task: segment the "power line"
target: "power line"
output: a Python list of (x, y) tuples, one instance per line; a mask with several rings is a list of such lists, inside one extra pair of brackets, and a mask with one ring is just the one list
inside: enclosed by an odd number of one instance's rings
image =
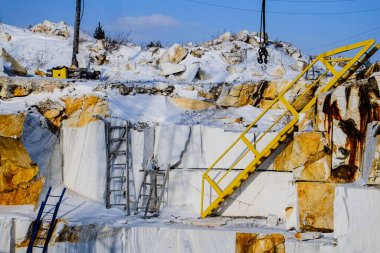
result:
[[(267, 11), (267, 13), (275, 14), (279, 14), (300, 15), (342, 15), (359, 13), (363, 13), (376, 11), (380, 10), (380, 6), (379, 8), (368, 9), (364, 10), (349, 11), (343, 12), (291, 12), (271, 11)], [(248, 9), (236, 7), (217, 4), (213, 3), (209, 3), (196, 0), (184, 0), (186, 1), (204, 5), (216, 7), (233, 10), (249, 12), (261, 12), (260, 10), (252, 9)]]
[(370, 29), (360, 33), (335, 41), (318, 46), (313, 48), (307, 49), (304, 51), (313, 51), (317, 49), (325, 48), (332, 45), (345, 41), (349, 39), (351, 39), (359, 37), (369, 33), (371, 33), (375, 31), (380, 29), (380, 26), (377, 26)]
[(301, 3), (331, 3), (348, 2), (355, 2), (355, 0), (308, 0), (310, 1), (306, 0), (269, 0), (267, 1), (274, 2), (284, 2)]

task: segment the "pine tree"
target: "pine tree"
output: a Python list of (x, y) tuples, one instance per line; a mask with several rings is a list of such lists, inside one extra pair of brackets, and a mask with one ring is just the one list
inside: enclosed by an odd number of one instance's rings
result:
[(95, 31), (93, 37), (98, 40), (105, 39), (105, 33), (101, 25), (100, 26), (100, 21), (98, 25), (98, 26)]

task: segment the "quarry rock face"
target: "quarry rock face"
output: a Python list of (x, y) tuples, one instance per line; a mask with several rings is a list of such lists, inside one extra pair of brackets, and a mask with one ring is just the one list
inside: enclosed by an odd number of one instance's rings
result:
[(223, 56), (229, 64), (234, 65), (241, 63), (246, 59), (246, 51), (241, 50), (239, 51), (232, 50), (228, 52), (223, 52), (222, 54)]
[(252, 98), (251, 97), (254, 92), (256, 88), (254, 84), (252, 84), (246, 83), (248, 84), (244, 84), (235, 86), (223, 86), (221, 93), (216, 103), (218, 106), (231, 107), (240, 107), (251, 103), (252, 102)]
[[(357, 80), (370, 78), (374, 73), (379, 72), (380, 72), (380, 62), (376, 62), (368, 67), (356, 76)], [(379, 73), (376, 74), (379, 75)]]
[(176, 43), (175, 43), (168, 49), (164, 53), (161, 57), (160, 59), (160, 63), (172, 63), (177, 64), (181, 61), (186, 57), (188, 53), (187, 49)]
[(299, 222), (298, 229), (301, 231), (314, 231), (329, 232), (333, 231), (334, 227), (334, 184), (313, 182), (297, 182), (297, 188), (298, 206)]
[(107, 56), (106, 44), (105, 40), (97, 40), (96, 44), (89, 48), (91, 60), (92, 62), (96, 62), (97, 64), (101, 65), (105, 64), (109, 62), (109, 60)]
[(216, 106), (214, 104), (210, 102), (193, 99), (189, 98), (181, 97), (171, 97), (170, 100), (176, 105), (181, 108), (185, 110), (203, 110), (214, 107)]
[(285, 243), (285, 238), (283, 234), (268, 234), (246, 233), (236, 233), (236, 253), (247, 253), (245, 252), (260, 253), (266, 252), (271, 253), (285, 253), (285, 248), (284, 241)]
[(379, 120), (380, 114), (379, 106), (376, 102), (379, 96), (378, 86), (367, 80), (361, 80), (344, 86), (340, 86), (330, 92), (322, 94), (318, 97), (316, 121), (314, 128), (318, 131), (326, 131), (333, 144), (331, 148), (332, 150), (332, 181), (337, 182), (353, 182), (362, 176), (362, 159), (364, 143), (366, 136), (367, 126), (370, 122)]
[(1, 32), (1, 37), (4, 41), (8, 42), (11, 41), (12, 37), (11, 34), (7, 33), (8, 32), (3, 32), (2, 34)]
[(272, 72), (271, 75), (274, 76), (278, 78), (283, 78), (286, 73), (286, 72), (285, 68), (281, 65), (277, 66)]
[(80, 97), (66, 97), (59, 99), (62, 101), (53, 101), (49, 99), (39, 103), (37, 107), (40, 113), (48, 119), (52, 124), (58, 128), (61, 127), (63, 122), (65, 126), (76, 127), (82, 127), (91, 122), (96, 121), (108, 114), (108, 105), (107, 101), (103, 99), (93, 95), (87, 95)]
[(65, 113), (67, 116), (67, 120), (63, 121), (65, 126), (78, 127), (82, 127), (93, 121), (99, 120), (99, 117), (103, 117), (107, 114), (109, 110), (107, 101), (100, 98), (92, 95), (87, 95), (89, 96), (85, 96), (78, 98), (74, 98), (70, 97), (63, 99), (65, 106)]
[(27, 96), (34, 92), (35, 93), (48, 92), (53, 93), (56, 89), (61, 90), (69, 86), (69, 82), (65, 80), (53, 79), (48, 80), (34, 79), (19, 77), (15, 77), (11, 78), (7, 77), (0, 77), (0, 99), (7, 99), (15, 97), (22, 97)]
[(51, 36), (55, 36), (67, 38), (70, 37), (70, 33), (69, 33), (67, 25), (62, 21), (59, 23), (53, 23), (47, 20), (46, 20), (42, 23), (37, 25), (33, 27), (32, 27), (31, 31), (35, 33), (42, 33)]
[(299, 132), (294, 134), (294, 139), (276, 158), (274, 162), (274, 169), (278, 171), (292, 171), (296, 180), (311, 181), (326, 181), (330, 176), (331, 166), (330, 168), (331, 160), (331, 153), (328, 142), (326, 139), (326, 134), (322, 132)]
[(363, 175), (363, 184), (374, 185), (380, 185), (380, 137), (379, 135), (380, 131), (379, 121), (375, 121), (369, 124), (368, 123), (364, 150), (362, 167)]
[(37, 175), (39, 171), (38, 165), (32, 160), (21, 139), (26, 115), (24, 114), (20, 114), (16, 115), (0, 115), (0, 181), (0, 205), (18, 205), (31, 204), (36, 205), (44, 182), (44, 178)]
[(380, 136), (378, 135), (374, 138), (376, 138), (376, 148), (373, 157), (372, 156), (371, 166), (369, 170), (368, 180), (367, 183), (373, 185), (380, 185)]
[(27, 69), (24, 67), (17, 61), (3, 48), (2, 51), (2, 56), (5, 62), (7, 62), (11, 65), (11, 69), (10, 70), (14, 75), (23, 76), (27, 76)]
[(223, 33), (223, 34), (219, 36), (219, 40), (223, 42), (231, 41), (232, 39), (232, 34), (230, 32), (227, 32)]

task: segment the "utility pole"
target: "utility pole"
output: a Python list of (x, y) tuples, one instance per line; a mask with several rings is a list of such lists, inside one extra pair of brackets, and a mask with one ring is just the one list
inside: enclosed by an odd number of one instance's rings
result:
[(81, 18), (81, 0), (76, 0), (76, 12), (75, 19), (74, 36), (73, 45), (72, 64), (76, 67), (78, 67), (78, 62), (76, 56), (79, 52), (79, 34)]

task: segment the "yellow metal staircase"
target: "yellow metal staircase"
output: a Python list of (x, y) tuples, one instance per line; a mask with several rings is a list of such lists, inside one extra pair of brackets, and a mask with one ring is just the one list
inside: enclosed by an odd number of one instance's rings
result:
[[(268, 158), (298, 127), (299, 114), (305, 112), (315, 104), (319, 94), (345, 82), (380, 48), (380, 44), (373, 47), (375, 40), (371, 39), (335, 49), (321, 54), (314, 59), (297, 78), (287, 85), (287, 86), (279, 95), (245, 130), (232, 144), (204, 173), (202, 177), (201, 204), (201, 217), (204, 218), (222, 209), (226, 199), (233, 194), (236, 189)], [(264, 125), (259, 121), (272, 116), (270, 109), (281, 108), (284, 112), (275, 118), (273, 124), (258, 136), (255, 140), (251, 141), (247, 135), (252, 127)], [(306, 87), (300, 86), (300, 80), (313, 66), (322, 67), (326, 70), (312, 83)], [(226, 157), (235, 159), (227, 170), (218, 170), (217, 164)], [(248, 152), (252, 158), (248, 158), (248, 165), (243, 165), (244, 170), (238, 170), (230, 174), (232, 170), (236, 169), (239, 163), (247, 162), (247, 156)], [(236, 158), (234, 155), (238, 146), (243, 146), (244, 148)], [(291, 94), (293, 90), (300, 91), (296, 98), (292, 98)], [(347, 53), (352, 57), (342, 57), (342, 53)]]

